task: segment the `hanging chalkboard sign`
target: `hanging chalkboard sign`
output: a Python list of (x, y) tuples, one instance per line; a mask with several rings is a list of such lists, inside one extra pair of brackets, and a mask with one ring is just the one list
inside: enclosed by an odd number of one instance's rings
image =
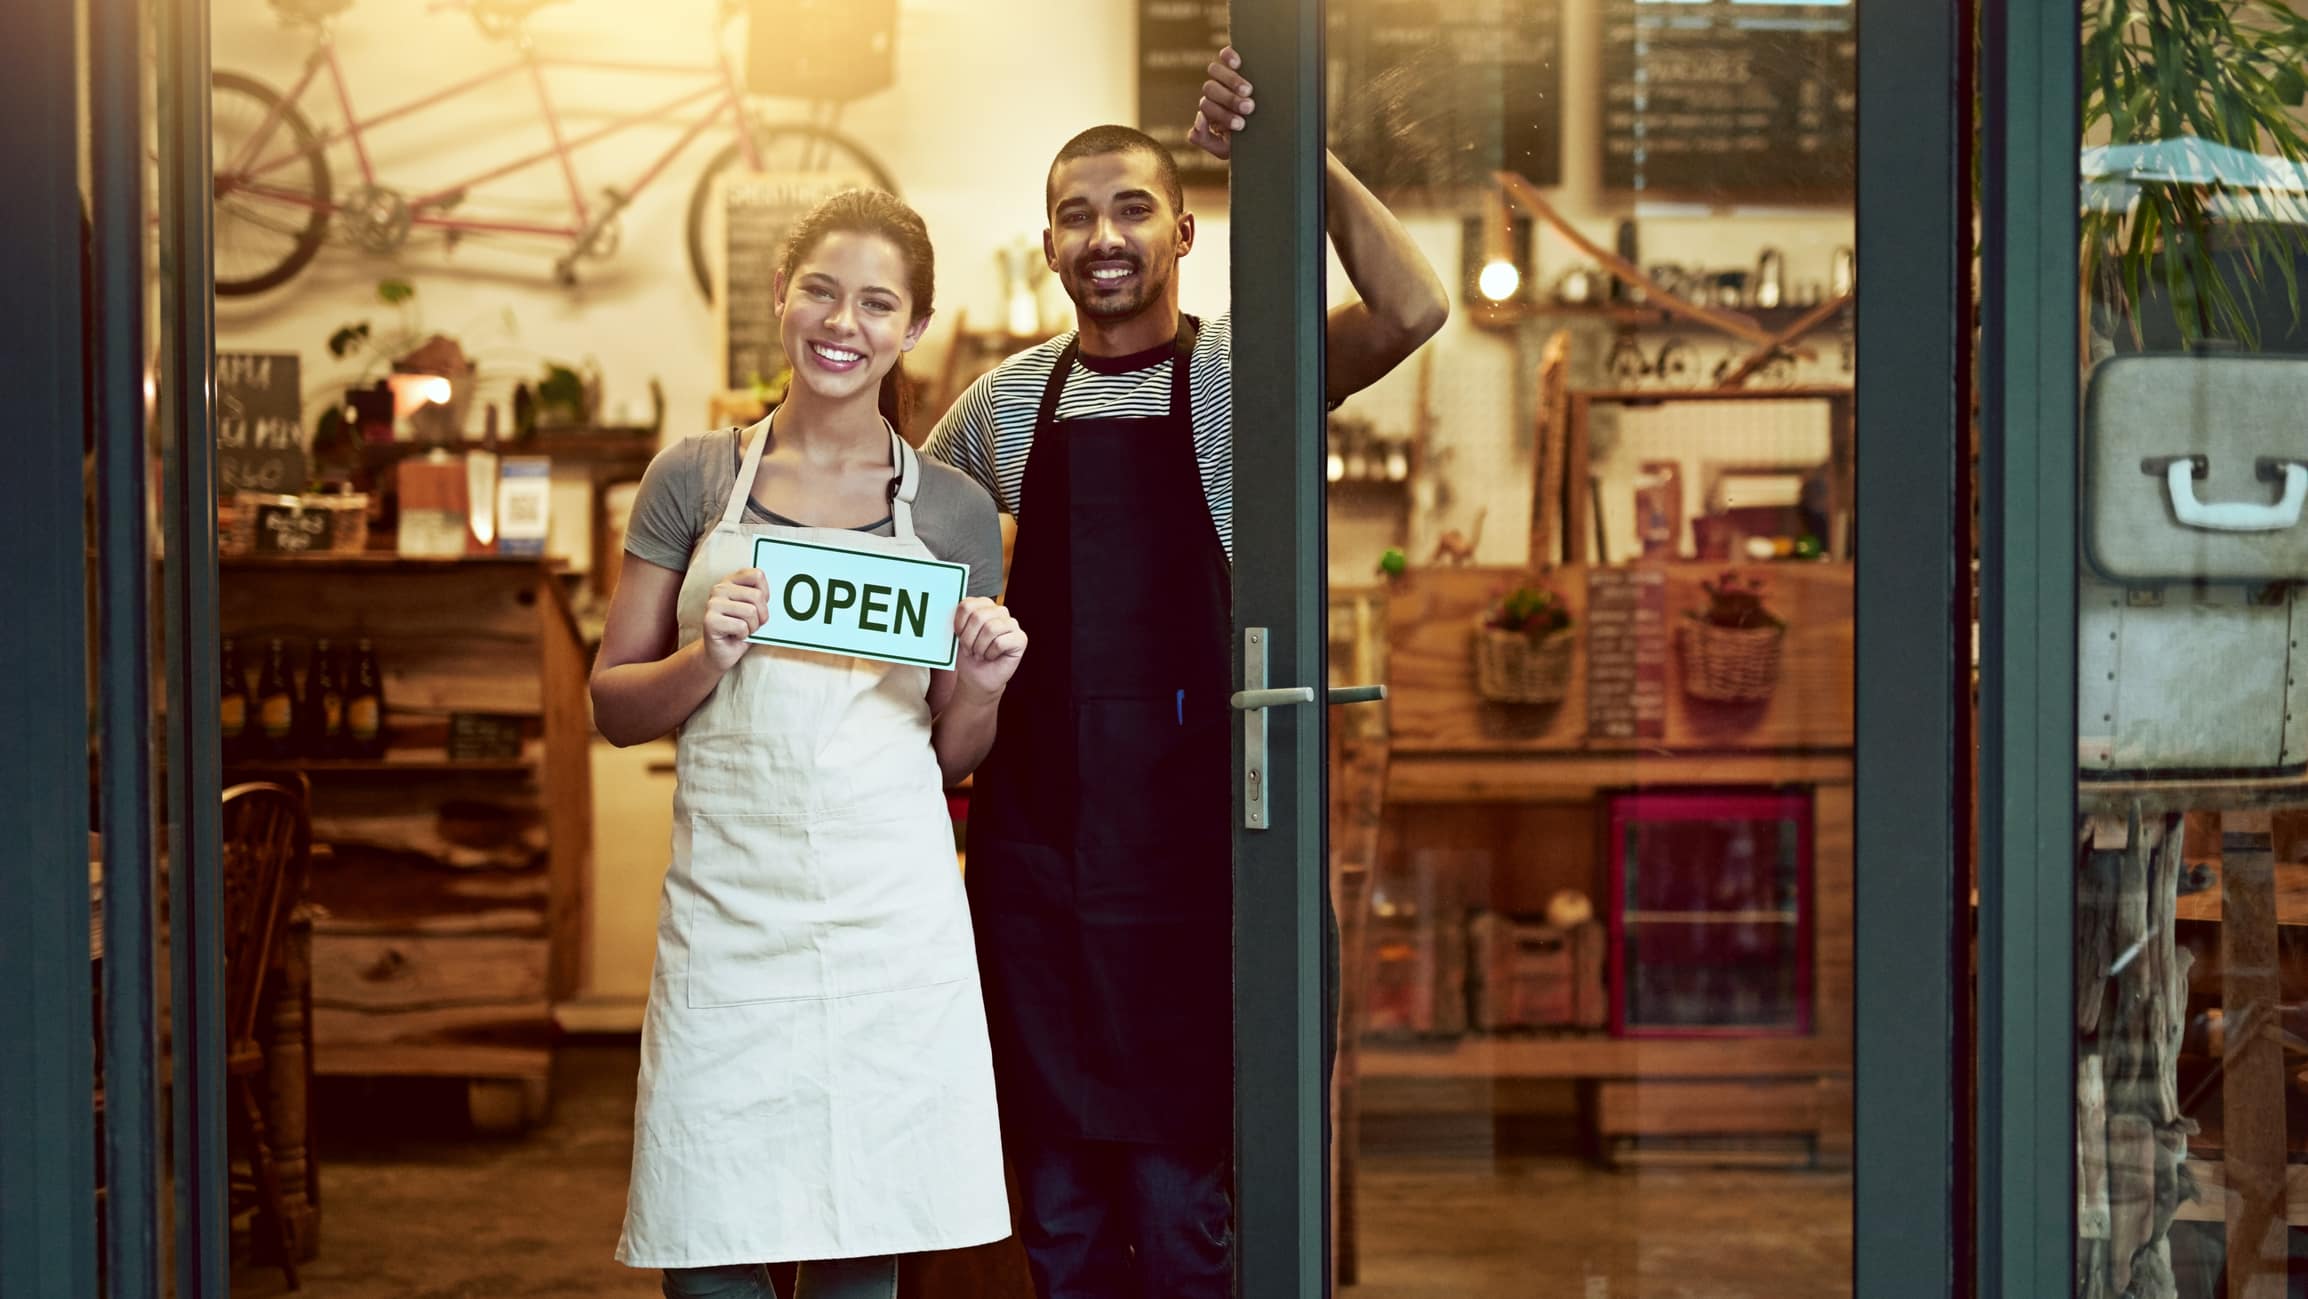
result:
[(721, 204), (723, 257), (715, 289), (716, 319), (721, 341), (723, 387), (737, 390), (772, 379), (786, 368), (775, 310), (775, 275), (790, 228), (820, 199), (846, 188), (879, 188), (869, 177), (843, 171), (738, 173), (724, 177)]
[(1138, 0), (1138, 127), (1167, 147), (1179, 166), (1182, 180), (1189, 186), (1225, 186), (1226, 165), (1187, 141), (1209, 64), (1228, 39), (1229, 0)]
[(1598, 566), (1587, 570), (1587, 736), (1594, 741), (1659, 740), (1665, 735), (1668, 644), (1665, 571), (1657, 568), (1610, 568)]
[(1851, 194), (1855, 186), (1856, 26), (1850, 0), (1809, 3), (1755, 3), (1748, 0), (1606, 0), (1604, 16), (1604, 177), (1606, 185), (1669, 197), (1833, 200)]
[(1454, 188), (1487, 184), (1495, 171), (1510, 170), (1541, 186), (1560, 183), (1562, 14), (1560, 0), (1334, 0), (1329, 7), (1330, 91), (1328, 105), (1332, 149), (1365, 183), (1382, 190)]
[[(1486, 183), (1494, 170), (1514, 170), (1542, 186), (1560, 181), (1561, 0), (1334, 0), (1328, 7), (1328, 135), (1331, 148), (1367, 184), (1383, 189), (1460, 187)], [(1208, 64), (1227, 39), (1227, 0), (1139, 0), (1139, 127), (1171, 149), (1187, 182), (1224, 185), (1225, 166), (1186, 140)], [(1243, 69), (1255, 86), (1257, 69)]]
[(301, 425), (300, 358), (295, 354), (219, 352), (216, 358), (216, 394), (217, 486), (221, 497), (243, 490), (268, 493), (297, 493), (307, 482), (307, 444)]

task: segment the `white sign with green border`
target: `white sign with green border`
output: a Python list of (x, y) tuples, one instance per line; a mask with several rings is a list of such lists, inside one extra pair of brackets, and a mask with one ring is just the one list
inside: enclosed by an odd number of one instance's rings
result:
[(873, 553), (761, 534), (755, 538), (754, 565), (767, 576), (768, 619), (749, 639), (759, 643), (946, 669), (953, 668), (957, 651), (954, 615), (967, 590), (967, 564)]

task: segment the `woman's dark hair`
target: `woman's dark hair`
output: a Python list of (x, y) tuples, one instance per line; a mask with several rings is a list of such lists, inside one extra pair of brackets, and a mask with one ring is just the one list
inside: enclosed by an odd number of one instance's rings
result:
[[(884, 238), (898, 250), (906, 265), (906, 289), (911, 301), (911, 321), (917, 322), (932, 314), (934, 284), (934, 254), (926, 226), (919, 214), (891, 193), (871, 189), (847, 189), (831, 195), (815, 204), (791, 229), (778, 269), (779, 277), (789, 283), (796, 267), (832, 232), (866, 233)], [(883, 376), (877, 404), (881, 414), (903, 435), (911, 412), (912, 394), (900, 363)]]

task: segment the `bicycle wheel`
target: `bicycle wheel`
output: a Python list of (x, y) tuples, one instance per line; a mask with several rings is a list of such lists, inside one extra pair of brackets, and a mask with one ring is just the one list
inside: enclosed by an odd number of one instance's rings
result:
[[(298, 274), (318, 253), (323, 244), (332, 207), (331, 185), (324, 154), (309, 123), (277, 93), (259, 81), (236, 73), (219, 71), (212, 78), (212, 135), (215, 165), (213, 233), (216, 293), (222, 296), (252, 295), (279, 286)], [(270, 119), (274, 123), (255, 154), (243, 159), (242, 152)], [(246, 170), (261, 163), (261, 174)]]
[[(898, 188), (880, 162), (849, 138), (827, 128), (800, 123), (755, 125), (752, 135), (763, 172), (847, 172), (869, 179), (878, 188), (896, 194)], [(707, 162), (690, 196), (687, 225), (688, 249), (697, 290), (710, 301), (720, 250), (718, 246), (718, 214), (712, 210), (716, 178), (727, 171), (744, 170), (741, 146), (733, 142)]]

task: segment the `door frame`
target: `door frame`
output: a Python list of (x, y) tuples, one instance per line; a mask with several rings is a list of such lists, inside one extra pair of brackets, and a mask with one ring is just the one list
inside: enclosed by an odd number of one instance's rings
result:
[(2076, 7), (2042, 0), (1985, 0), (1982, 25), (1981, 506), (1980, 846), (1978, 1291), (1982, 1296), (2072, 1294), (2075, 1250), (2074, 865), (2077, 802), (2076, 627), (2079, 248), (2079, 27)]
[(88, 891), (89, 757), (88, 573), (83, 440), (89, 413), (84, 371), (78, 31), (73, 0), (21, 0), (0, 7), (0, 113), (11, 125), (16, 191), (0, 242), (0, 274), (9, 286), (10, 309), (0, 315), (0, 397), (22, 435), (12, 439), (10, 471), (0, 475), (0, 509), (10, 521), (10, 554), (0, 569), (0, 596), (14, 627), (38, 630), (10, 636), (10, 665), (0, 684), (12, 733), (0, 750), (0, 816), (10, 828), (0, 935), (0, 1041), (0, 1178), (0, 1293), (75, 1297), (94, 1294), (96, 1284), (94, 1063)]
[[(1859, 25), (1857, 223), (1868, 288), (1858, 306), (1857, 420), (1864, 431), (1857, 469), (1856, 849), (1854, 1288), (1871, 1299), (1942, 1299), (1967, 1286), (1964, 1140), (1967, 917), (1969, 594), (1960, 546), (1969, 512), (1963, 437), (1969, 402), (1961, 368), (1968, 317), (1969, 10), (1936, 0), (1867, 0)], [(1260, 130), (1243, 136), (1232, 174), (1231, 237), (1261, 256), (1232, 259), (1237, 429), (1234, 453), (1236, 509), (1236, 627), (1268, 631), (1271, 686), (1324, 683), (1322, 95), (1323, 0), (1234, 0), (1232, 32), (1260, 87)], [(1271, 712), (1271, 830), (1237, 831), (1236, 946), (1238, 1294), (1313, 1299), (1327, 1292), (1327, 1089), (1322, 1057), (1326, 851), (1321, 709)]]
[[(1256, 70), (1258, 129), (1238, 137), (1230, 170), (1230, 220), (1234, 245), (1272, 249), (1274, 256), (1229, 257), (1236, 344), (1232, 357), (1235, 488), (1233, 587), (1237, 681), (1245, 637), (1255, 628), (1266, 642), (1267, 685), (1325, 688), (1327, 636), (1324, 475), (1324, 0), (1234, 0), (1230, 33), (1245, 67)], [(1236, 1294), (1311, 1299), (1328, 1293), (1329, 1091), (1324, 1065), (1328, 899), (1325, 705), (1267, 709), (1267, 830), (1244, 830), (1242, 739), (1234, 740), (1235, 844)]]

